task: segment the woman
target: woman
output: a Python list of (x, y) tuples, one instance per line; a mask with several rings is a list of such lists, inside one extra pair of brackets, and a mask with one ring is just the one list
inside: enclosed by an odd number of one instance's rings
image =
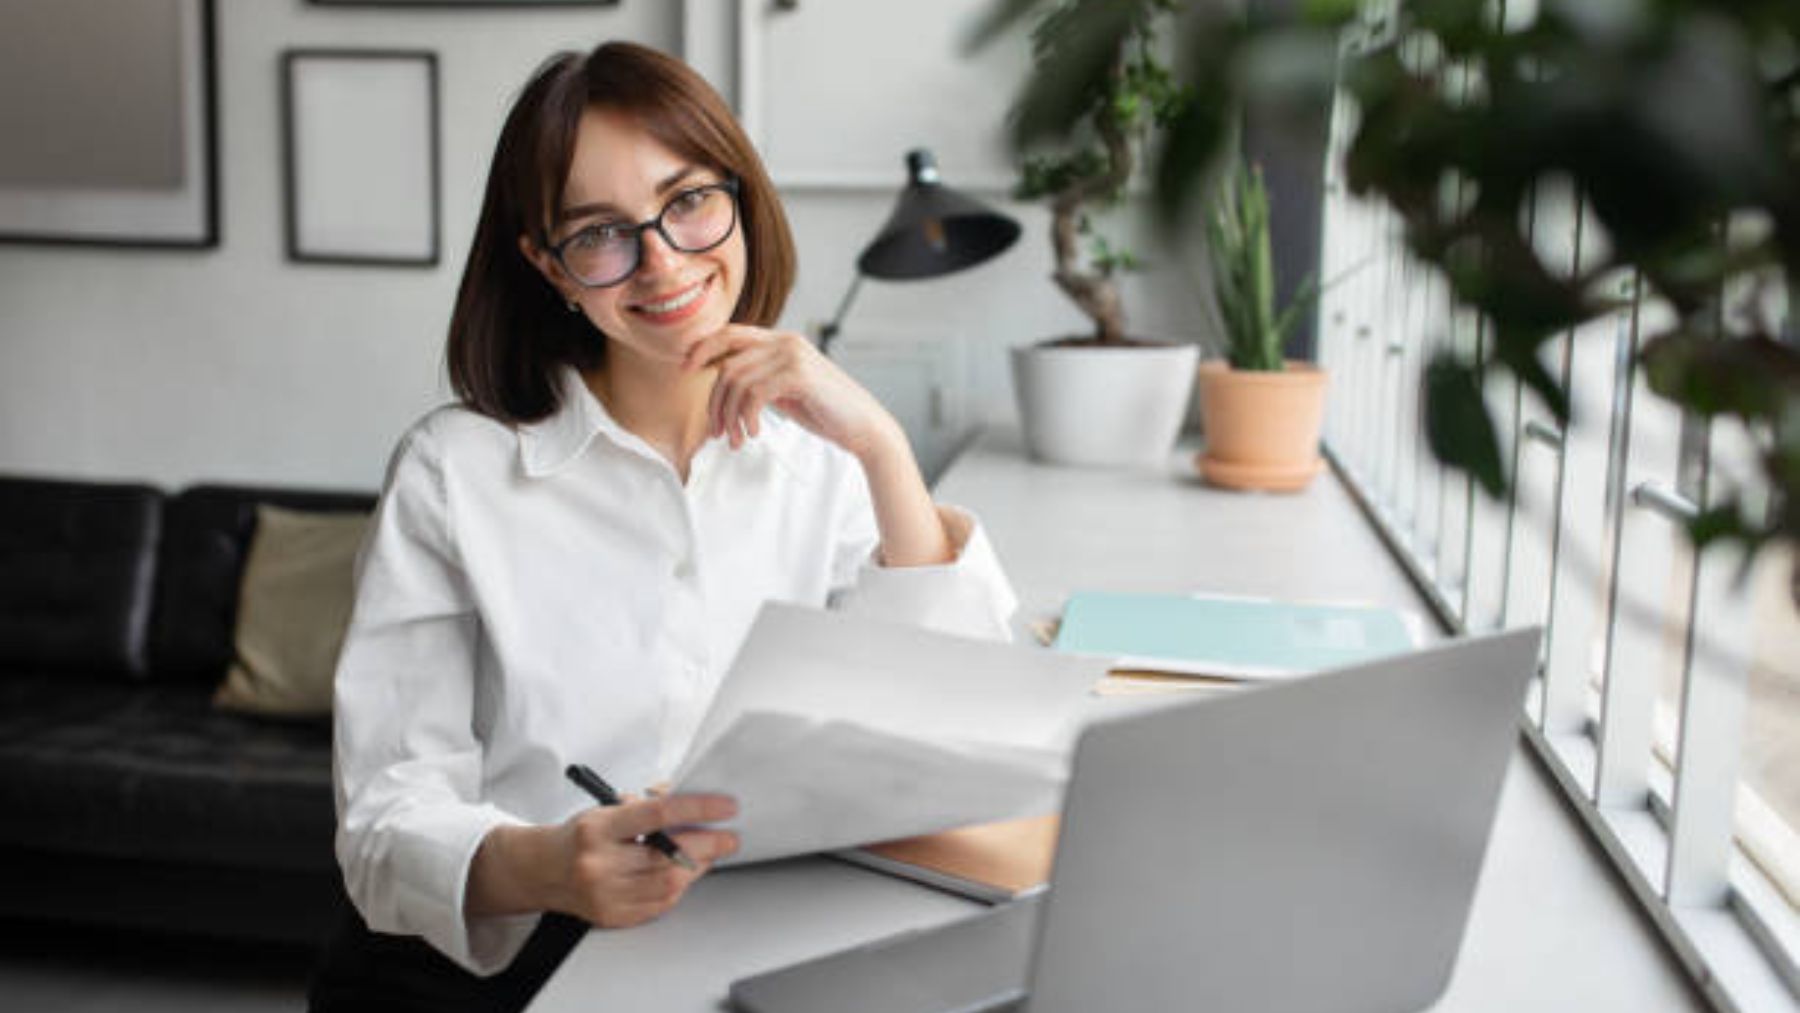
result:
[[(973, 519), (932, 503), (901, 428), (879, 403), (797, 334), (772, 330), (795, 272), (791, 237), (766, 170), (720, 98), (684, 64), (640, 46), (615, 43), (549, 60), (526, 86), (503, 127), (449, 333), (448, 368), (461, 403), (428, 414), (399, 443), (360, 569), (355, 611), (336, 682), (337, 852), (359, 920), (339, 935), (314, 990), (314, 1007), (503, 1008), (522, 1004), (586, 925), (624, 928), (666, 912), (709, 864), (735, 849), (733, 834), (703, 826), (735, 815), (730, 798), (677, 795), (599, 809), (561, 774), (569, 763), (587, 764), (621, 787), (640, 791), (671, 774), (760, 604), (773, 599), (865, 610), (942, 629), (1003, 638), (1015, 599)], [(667, 828), (701, 871), (690, 873), (634, 839)]]

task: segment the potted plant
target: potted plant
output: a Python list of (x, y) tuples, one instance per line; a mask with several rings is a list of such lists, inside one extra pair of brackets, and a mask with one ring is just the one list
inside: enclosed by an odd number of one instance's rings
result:
[(1324, 466), (1319, 449), (1327, 376), (1317, 365), (1284, 359), (1286, 343), (1317, 290), (1311, 279), (1301, 283), (1286, 307), (1276, 312), (1268, 194), (1260, 170), (1239, 159), (1222, 177), (1206, 218), (1213, 286), (1223, 325), (1224, 357), (1205, 361), (1199, 368), (1200, 398), (1205, 445), (1195, 464), (1207, 482), (1231, 488), (1295, 492), (1305, 487)]
[[(1093, 322), (1093, 331), (1012, 350), (1012, 373), (1027, 445), (1034, 457), (1059, 463), (1102, 466), (1158, 466), (1166, 462), (1181, 425), (1192, 390), (1198, 346), (1129, 337), (1117, 277), (1142, 265), (1131, 253), (1110, 243), (1095, 227), (1092, 213), (1120, 204), (1142, 148), (1157, 128), (1172, 121), (1182, 105), (1182, 92), (1156, 54), (1156, 35), (1175, 7), (1173, 0), (1156, 0), (1133, 11), (1130, 22), (1100, 50), (1087, 47), (1088, 26), (1075, 5), (1054, 4), (1032, 33), (1032, 52), (1038, 67), (1078, 58), (1091, 72), (1068, 79), (1078, 119), (1053, 150), (1025, 158), (1014, 197), (1049, 202), (1056, 284)], [(1016, 129), (1027, 130), (1039, 111), (1026, 101), (1014, 110)]]

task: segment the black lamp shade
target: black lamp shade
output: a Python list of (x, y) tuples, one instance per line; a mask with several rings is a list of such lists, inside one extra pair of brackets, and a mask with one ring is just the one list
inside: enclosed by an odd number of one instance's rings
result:
[(922, 279), (940, 276), (980, 263), (1008, 249), (1017, 239), (1021, 230), (1018, 222), (940, 184), (931, 152), (921, 149), (908, 153), (909, 180), (883, 229), (861, 254), (856, 264), (861, 275), (886, 280)]

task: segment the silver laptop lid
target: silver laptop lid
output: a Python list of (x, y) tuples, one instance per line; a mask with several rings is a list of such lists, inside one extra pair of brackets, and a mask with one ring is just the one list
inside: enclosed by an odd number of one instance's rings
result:
[(1390, 1011), (1420, 1009), (1442, 993), (1455, 962), (1514, 739), (1523, 695), (1537, 656), (1538, 629), (1472, 638), (1315, 677), (1094, 724), (1077, 746), (1053, 877), (1034, 952), (1028, 1002), (1033, 1013), (1101, 1010)]

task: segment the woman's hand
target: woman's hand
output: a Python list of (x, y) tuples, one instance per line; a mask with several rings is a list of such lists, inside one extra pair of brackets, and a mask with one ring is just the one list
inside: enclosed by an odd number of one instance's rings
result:
[[(569, 913), (601, 927), (626, 927), (656, 918), (675, 904), (690, 885), (716, 861), (737, 851), (738, 837), (729, 831), (693, 829), (696, 825), (730, 819), (736, 815), (736, 802), (728, 796), (691, 794), (641, 800), (628, 797), (622, 805), (589, 809), (558, 825), (532, 826), (501, 825), (489, 831), (474, 855), (465, 896), (465, 911), (472, 916), (508, 915), (553, 910)], [(642, 834), (688, 827), (670, 835), (700, 869), (691, 873), (660, 852), (636, 841)]]
[[(585, 810), (555, 829), (562, 860), (559, 895), (551, 906), (601, 927), (622, 928), (646, 922), (669, 910), (713, 862), (738, 850), (737, 835), (723, 830), (675, 829), (734, 817), (737, 807), (729, 797), (716, 795), (678, 795), (648, 800), (628, 800), (622, 805)], [(687, 871), (661, 852), (637, 842), (637, 838), (656, 830), (668, 831), (677, 844), (701, 869), (697, 872)]]
[(706, 337), (690, 349), (683, 364), (684, 371), (715, 367), (720, 371), (708, 405), (709, 435), (727, 437), (735, 450), (760, 432), (759, 416), (764, 407), (773, 406), (811, 432), (839, 446), (867, 464), (880, 453), (904, 448), (904, 435), (896, 421), (876, 399), (799, 334), (733, 323)]
[(744, 325), (729, 325), (697, 342), (687, 353), (683, 370), (719, 369), (708, 406), (709, 435), (727, 435), (734, 449), (759, 433), (759, 416), (764, 406), (773, 406), (808, 430), (846, 450), (860, 462), (866, 478), (881, 537), (880, 558), (888, 567), (943, 564), (956, 556), (950, 537), (925, 485), (903, 430), (893, 416), (870, 394), (800, 335)]

